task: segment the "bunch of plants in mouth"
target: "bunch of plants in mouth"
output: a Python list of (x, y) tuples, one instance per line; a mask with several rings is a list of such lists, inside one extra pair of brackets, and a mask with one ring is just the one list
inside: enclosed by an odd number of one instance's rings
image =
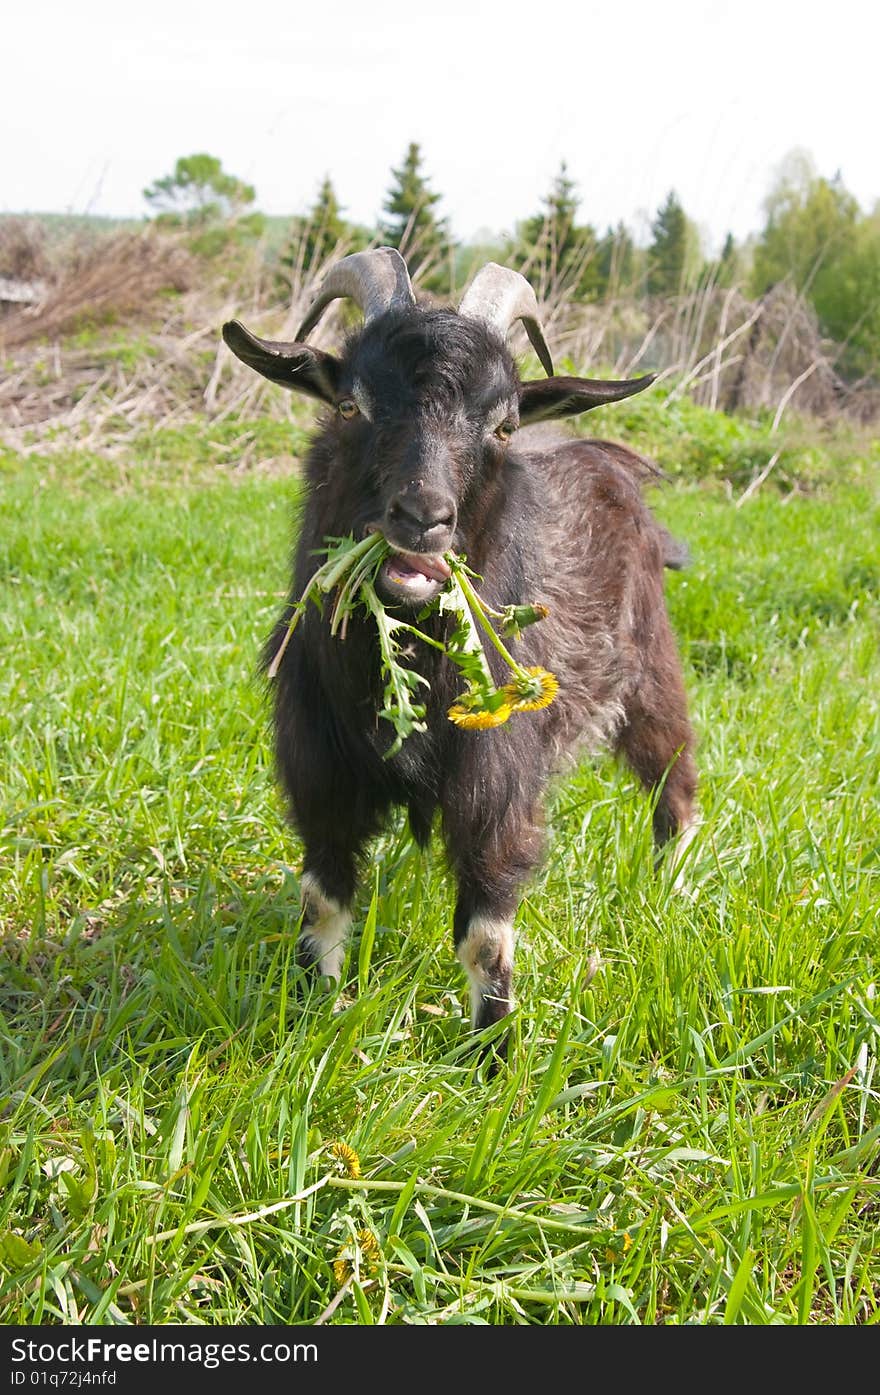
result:
[[(360, 607), (372, 615), (377, 629), (383, 685), (383, 705), (378, 714), (392, 725), (396, 735), (385, 756), (391, 758), (413, 732), (426, 730), (426, 704), (420, 700), (420, 689), (430, 687), (427, 678), (401, 661), (402, 645), (410, 635), (443, 653), (459, 670), (466, 686), (448, 710), (447, 718), (461, 728), (479, 730), (500, 727), (514, 715), (539, 710), (553, 702), (559, 688), (555, 676), (543, 667), (523, 667), (511, 654), (503, 640), (519, 638), (522, 629), (548, 616), (547, 608), (538, 604), (509, 605), (498, 611), (480, 596), (473, 583), (481, 579), (453, 551), (443, 554), (450, 573), (439, 594), (422, 608), (414, 624), (393, 613), (381, 600), (375, 585), (378, 570), (394, 551), (380, 532), (374, 530), (358, 542), (351, 536), (327, 539), (326, 559), (313, 574), (294, 608), (286, 632), (268, 668), (268, 677), (275, 678), (291, 637), (311, 601), (322, 610), (327, 597), (333, 597), (329, 615), (330, 634), (344, 641), (350, 616)], [(451, 632), (444, 641), (428, 634), (417, 624), (436, 613), (453, 616)], [(510, 679), (499, 687), (493, 678), (486, 658), (486, 643), (496, 650), (510, 670)]]

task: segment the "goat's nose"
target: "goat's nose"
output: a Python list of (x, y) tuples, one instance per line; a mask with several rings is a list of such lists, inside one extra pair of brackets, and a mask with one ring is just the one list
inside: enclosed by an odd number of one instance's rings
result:
[(417, 539), (424, 545), (446, 546), (456, 523), (456, 507), (454, 498), (444, 490), (428, 487), (422, 487), (417, 489), (407, 489), (396, 494), (391, 501), (388, 510), (388, 521), (396, 531), (404, 531), (407, 535), (405, 541), (413, 542)]

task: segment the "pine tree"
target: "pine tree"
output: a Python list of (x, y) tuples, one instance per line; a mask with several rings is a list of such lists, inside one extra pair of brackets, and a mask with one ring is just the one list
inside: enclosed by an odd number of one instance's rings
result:
[(564, 160), (543, 201), (544, 211), (523, 222), (519, 227), (517, 243), (513, 250), (513, 258), (530, 276), (542, 296), (546, 296), (553, 288), (562, 289), (564, 293), (578, 299), (594, 298), (600, 289), (601, 277), (596, 255), (597, 247), (595, 231), (590, 225), (578, 226), (577, 219), (579, 200), (574, 182), (569, 176)]
[(652, 224), (653, 239), (648, 252), (648, 289), (650, 293), (660, 295), (677, 295), (684, 287), (691, 265), (695, 236), (683, 208), (674, 191), (670, 192)]
[(398, 248), (406, 259), (411, 275), (422, 269), (421, 283), (425, 289), (432, 291), (448, 290), (450, 281), (449, 260), (451, 245), (447, 224), (436, 216), (434, 209), (442, 197), (431, 190), (422, 169), (422, 155), (418, 144), (412, 142), (408, 147), (402, 166), (392, 169), (393, 184), (383, 205), (387, 218), (380, 226), (380, 234), (386, 245)]
[(331, 179), (328, 174), (322, 181), (315, 202), (307, 215), (293, 218), (287, 247), (280, 259), (287, 283), (298, 274), (316, 274), (322, 262), (332, 254), (335, 248), (342, 246), (351, 251), (347, 244), (352, 240), (352, 231), (341, 215), (342, 211)]
[(307, 257), (309, 266), (313, 266), (331, 254), (334, 248), (346, 240), (347, 226), (341, 215), (342, 211), (331, 179), (328, 174), (322, 182), (315, 202), (309, 214), (307, 234)]
[(736, 278), (739, 268), (739, 251), (732, 233), (728, 231), (720, 255), (712, 268), (715, 283), (719, 286), (726, 288), (731, 286)]
[(600, 294), (611, 298), (618, 296), (633, 285), (636, 265), (635, 248), (632, 235), (621, 221), (616, 228), (609, 228), (598, 244), (596, 259)]

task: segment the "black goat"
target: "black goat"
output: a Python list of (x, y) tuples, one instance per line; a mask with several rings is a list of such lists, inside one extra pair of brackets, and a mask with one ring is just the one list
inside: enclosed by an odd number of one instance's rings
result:
[[(278, 767), (305, 850), (300, 958), (338, 980), (341, 976), (359, 858), (395, 803), (407, 806), (413, 835), (424, 845), (439, 807), (447, 853), (459, 887), (453, 936), (471, 988), (472, 1025), (479, 1029), (506, 1016), (512, 1004), (513, 919), (521, 887), (541, 856), (541, 799), (551, 772), (582, 749), (610, 743), (656, 795), (654, 828), (657, 845), (691, 829), (696, 777), (682, 676), (663, 598), (663, 567), (680, 565), (681, 551), (646, 508), (639, 487), (654, 468), (625, 447), (602, 441), (575, 440), (547, 450), (520, 450), (511, 439), (518, 426), (579, 413), (639, 391), (652, 379), (612, 382), (549, 376), (545, 381), (521, 382), (504, 338), (514, 321), (522, 320), (548, 374), (553, 372), (531, 288), (519, 274), (490, 264), (478, 274), (458, 310), (418, 308), (404, 262), (395, 251), (383, 249), (351, 256), (336, 264), (294, 343), (265, 343), (232, 321), (223, 336), (235, 355), (272, 381), (316, 397), (329, 407), (306, 461), (308, 488), (289, 604), (266, 648), (271, 659), (327, 538), (380, 529), (396, 551), (382, 567), (376, 585), (386, 603), (418, 611), (439, 592), (449, 571), (441, 554), (454, 548), (483, 579), (479, 590), (492, 606), (540, 601), (550, 617), (525, 632), (515, 651), (521, 663), (544, 666), (558, 676), (559, 694), (552, 706), (492, 731), (461, 731), (445, 717), (461, 686), (457, 670), (432, 648), (414, 641), (410, 661), (429, 681), (426, 732), (411, 735), (392, 759), (383, 759), (394, 733), (378, 716), (381, 691), (375, 627), (371, 617), (350, 625), (344, 642), (330, 636), (326, 617), (310, 606), (285, 655), (276, 680), (275, 727)], [(331, 299), (354, 298), (366, 319), (338, 359), (303, 342)], [(438, 634), (448, 620), (435, 616), (424, 623)]]

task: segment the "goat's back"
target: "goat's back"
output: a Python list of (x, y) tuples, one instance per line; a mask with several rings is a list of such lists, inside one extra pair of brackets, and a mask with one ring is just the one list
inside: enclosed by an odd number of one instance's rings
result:
[(547, 711), (547, 723), (559, 753), (611, 743), (623, 722), (628, 705), (647, 672), (664, 663), (673, 641), (666, 614), (663, 587), (663, 567), (683, 565), (687, 553), (656, 520), (642, 497), (643, 485), (663, 478), (657, 466), (617, 442), (581, 440), (529, 454), (525, 462), (541, 512), (538, 599), (549, 608), (550, 618), (535, 628), (534, 643), (540, 642), (541, 659), (560, 679), (560, 699)]

